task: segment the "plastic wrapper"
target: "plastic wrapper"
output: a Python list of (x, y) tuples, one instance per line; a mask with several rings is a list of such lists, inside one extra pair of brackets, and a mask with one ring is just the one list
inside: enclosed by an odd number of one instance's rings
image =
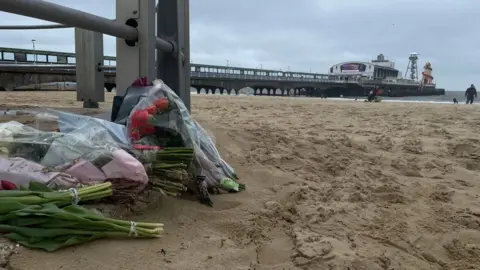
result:
[(55, 139), (59, 137), (59, 134), (52, 132), (42, 132), (34, 128), (27, 126), (15, 121), (5, 122), (0, 124), (0, 154), (5, 157), (21, 157), (36, 162), (40, 162), (43, 157), (47, 152), (50, 145)]
[(195, 125), (197, 129), (198, 137), (200, 141), (199, 145), (204, 154), (208, 157), (209, 160), (215, 164), (215, 166), (221, 168), (225, 176), (226, 176), (232, 179), (238, 179), (238, 178), (233, 168), (226, 162), (222, 159), (217, 149), (216, 149), (214, 140), (208, 135), (198, 122), (195, 121)]
[[(188, 147), (194, 149), (195, 159), (190, 171), (192, 178), (191, 185), (195, 185), (195, 180), (198, 176), (205, 177), (205, 181), (209, 188), (221, 188), (230, 191), (239, 189), (234, 185), (226, 185), (222, 183), (232, 183), (237, 178), (233, 168), (226, 163), (221, 157), (216, 148), (213, 140), (209, 137), (204, 129), (195, 121), (191, 117), (187, 109), (180, 98), (166, 85), (161, 81), (157, 80), (152, 87), (139, 98), (138, 102), (131, 111), (127, 121), (127, 136), (134, 144), (150, 144), (147, 141), (158, 140), (155, 144), (151, 144), (163, 147)], [(150, 138), (155, 136), (155, 140)]]
[(66, 173), (51, 171), (39, 164), (22, 158), (8, 158), (0, 157), (0, 179), (10, 182), (17, 188), (21, 186), (27, 187), (32, 180), (44, 184), (52, 189), (69, 188), (75, 187), (79, 185), (79, 183), (77, 179)]
[(108, 180), (120, 182), (120, 180), (135, 184), (136, 188), (132, 192), (143, 189), (149, 181), (142, 163), (130, 154), (131, 148), (127, 139), (124, 126), (90, 116), (80, 115), (49, 109), (23, 112), (31, 115), (33, 120), (30, 127), (17, 122), (11, 122), (0, 124), (0, 143), (2, 155), (8, 159), (20, 157), (30, 162), (34, 162), (45, 171), (64, 173), (76, 179), (79, 184), (92, 185)]

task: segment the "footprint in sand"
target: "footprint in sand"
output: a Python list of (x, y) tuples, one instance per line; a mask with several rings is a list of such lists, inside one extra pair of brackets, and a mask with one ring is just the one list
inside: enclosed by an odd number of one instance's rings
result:
[(238, 207), (243, 204), (242, 202), (238, 201), (220, 201), (214, 205), (214, 210), (217, 211), (222, 211), (234, 209)]
[(403, 141), (403, 143), (402, 148), (404, 152), (414, 154), (422, 154), (424, 153), (423, 144), (421, 140), (417, 138), (408, 138)]

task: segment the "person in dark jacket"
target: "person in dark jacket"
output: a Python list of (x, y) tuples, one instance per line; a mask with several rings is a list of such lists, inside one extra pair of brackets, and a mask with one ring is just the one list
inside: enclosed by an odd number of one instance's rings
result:
[(472, 104), (474, 100), (474, 98), (477, 98), (477, 92), (475, 86), (473, 84), (466, 90), (465, 94), (466, 100), (467, 98), (466, 104)]
[(374, 87), (374, 89), (370, 91), (368, 95), (367, 100), (370, 102), (374, 101), (376, 96), (378, 95), (379, 87)]

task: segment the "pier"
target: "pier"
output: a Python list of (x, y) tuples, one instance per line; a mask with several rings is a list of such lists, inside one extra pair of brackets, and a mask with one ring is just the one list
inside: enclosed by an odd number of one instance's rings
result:
[[(254, 89), (254, 95), (266, 95), (297, 96), (301, 94), (310, 96), (319, 95), (337, 88), (338, 95), (345, 93), (346, 84), (358, 85), (359, 82), (346, 80), (326, 74), (247, 68), (231, 66), (221, 66), (190, 63), (190, 72), (191, 86), (199, 92), (203, 89), (207, 93), (211, 94), (220, 93), (237, 94), (240, 89), (247, 87)], [(60, 82), (59, 86), (62, 86), (61, 82), (76, 82), (76, 55), (72, 53), (9, 48), (0, 48), (0, 90), (9, 90), (24, 89), (24, 85), (33, 85), (36, 90), (35, 85), (53, 82)], [(105, 56), (101, 67), (104, 72), (104, 86), (109, 92), (116, 87), (116, 58), (111, 56)]]

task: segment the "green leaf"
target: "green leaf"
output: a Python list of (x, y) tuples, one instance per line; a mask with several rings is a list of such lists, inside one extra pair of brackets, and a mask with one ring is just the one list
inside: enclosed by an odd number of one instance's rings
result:
[(100, 217), (105, 217), (103, 213), (98, 210), (94, 208), (90, 208), (89, 210), (94, 214)]
[(0, 190), (0, 198), (5, 197), (17, 197), (28, 196), (37, 195), (38, 193), (33, 191), (27, 190)]
[(66, 235), (55, 237), (47, 237), (43, 238), (33, 237), (26, 237), (20, 234), (14, 233), (4, 234), (5, 237), (22, 245), (31, 248), (36, 248), (43, 249), (47, 251), (54, 251), (66, 247), (80, 244), (88, 242), (97, 239), (105, 237), (105, 233), (96, 233), (89, 235), (82, 236), (74, 235)]
[(34, 181), (32, 181), (29, 183), (28, 190), (42, 192), (53, 192), (53, 190), (48, 187), (47, 186), (47, 185)]
[(95, 232), (90, 231), (86, 231), (67, 229), (53, 228), (55, 229), (35, 228), (25, 227), (13, 226), (4, 224), (0, 224), (0, 232), (9, 233), (17, 233), (24, 236), (29, 237), (54, 237), (68, 235), (89, 235)]
[(25, 205), (15, 201), (10, 201), (8, 202), (1, 202), (0, 205), (0, 221), (3, 220), (4, 220), (2, 215), (4, 215), (17, 210), (23, 209), (27, 206)]
[(87, 230), (87, 228), (77, 221), (61, 220), (55, 218), (51, 218), (49, 217), (47, 221), (43, 223), (41, 223), (39, 227), (49, 229), (60, 228), (77, 229), (81, 228), (82, 229)]
[(42, 227), (46, 226), (44, 224), (52, 219), (48, 217), (31, 216), (33, 217), (26, 216), (28, 217), (22, 217), (12, 218), (8, 219), (5, 223), (9, 225), (15, 226), (24, 227), (35, 225), (41, 225)]

